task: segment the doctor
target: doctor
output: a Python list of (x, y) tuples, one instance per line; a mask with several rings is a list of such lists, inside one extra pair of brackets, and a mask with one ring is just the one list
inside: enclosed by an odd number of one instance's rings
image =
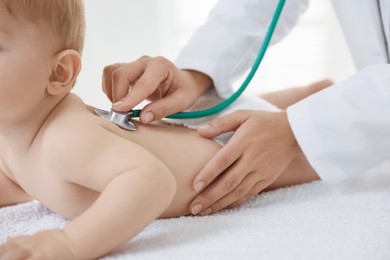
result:
[[(191, 213), (204, 215), (216, 212), (224, 208), (236, 206), (263, 190), (272, 183), (294, 158), (303, 153), (322, 180), (337, 182), (363, 172), (372, 167), (390, 159), (390, 74), (389, 53), (390, 31), (390, 0), (334, 0), (333, 4), (353, 56), (358, 71), (355, 75), (303, 100), (281, 112), (240, 111), (216, 120), (198, 130), (199, 134), (209, 138), (232, 130), (236, 131), (229, 143), (212, 158), (195, 179), (193, 185), (194, 189), (201, 192), (190, 205)], [(220, 0), (210, 15), (207, 23), (196, 31), (177, 59), (175, 66), (165, 59), (144, 57), (132, 63), (111, 65), (104, 69), (103, 87), (108, 97), (114, 102), (113, 109), (120, 111), (128, 111), (147, 97), (153, 101), (142, 110), (141, 121), (147, 123), (190, 107), (205, 90), (213, 86), (221, 97), (228, 97), (233, 91), (230, 83), (251, 66), (261, 44), (278, 0)], [(288, 0), (286, 4), (273, 38), (273, 43), (280, 40), (293, 28), (298, 18), (307, 8), (308, 0)]]

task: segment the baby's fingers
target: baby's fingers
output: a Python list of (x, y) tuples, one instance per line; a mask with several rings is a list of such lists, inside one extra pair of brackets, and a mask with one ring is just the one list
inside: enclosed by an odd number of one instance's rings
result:
[(22, 247), (18, 244), (16, 238), (12, 238), (7, 240), (7, 243), (3, 244), (0, 248), (0, 260), (23, 260), (27, 259), (31, 260), (35, 260), (35, 258), (31, 258), (29, 251)]

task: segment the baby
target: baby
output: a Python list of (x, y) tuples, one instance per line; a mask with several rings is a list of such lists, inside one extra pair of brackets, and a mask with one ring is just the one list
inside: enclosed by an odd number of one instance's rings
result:
[[(81, 99), (71, 92), (81, 67), (80, 55), (83, 47), (85, 20), (82, 0), (0, 0), (0, 207), (35, 199), (53, 211), (70, 220), (62, 230), (43, 231), (33, 235), (9, 239), (0, 249), (0, 259), (91, 259), (101, 257), (129, 240), (155, 219), (189, 215), (188, 205), (196, 195), (192, 188), (192, 181), (203, 166), (221, 146), (213, 140), (202, 138), (194, 131), (187, 128), (159, 123), (148, 125), (141, 125), (136, 122), (138, 130), (134, 132), (122, 130), (112, 123), (95, 115)], [(268, 189), (272, 189), (319, 179), (303, 157), (297, 157), (288, 168)]]

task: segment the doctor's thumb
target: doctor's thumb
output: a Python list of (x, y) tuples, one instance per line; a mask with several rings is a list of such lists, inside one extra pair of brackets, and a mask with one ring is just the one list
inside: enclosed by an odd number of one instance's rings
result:
[(201, 126), (197, 128), (197, 132), (203, 137), (212, 138), (219, 135), (227, 132), (234, 131), (242, 124), (241, 120), (235, 120), (236, 115), (235, 117), (234, 112), (233, 114), (212, 120), (211, 122), (205, 125)]
[(173, 97), (169, 96), (152, 102), (143, 108), (140, 117), (141, 123), (146, 124), (147, 124), (153, 121), (159, 120), (175, 113), (180, 112), (186, 109), (186, 107), (184, 106)]

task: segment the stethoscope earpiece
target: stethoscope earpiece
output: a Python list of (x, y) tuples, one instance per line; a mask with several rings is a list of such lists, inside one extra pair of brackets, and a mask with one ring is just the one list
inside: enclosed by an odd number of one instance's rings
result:
[(105, 110), (99, 109), (95, 109), (95, 113), (100, 116), (114, 123), (121, 128), (125, 129), (126, 130), (134, 131), (137, 129), (136, 128), (135, 124), (131, 122), (131, 120), (133, 113), (132, 111), (126, 112), (120, 112), (112, 110), (109, 112)]

